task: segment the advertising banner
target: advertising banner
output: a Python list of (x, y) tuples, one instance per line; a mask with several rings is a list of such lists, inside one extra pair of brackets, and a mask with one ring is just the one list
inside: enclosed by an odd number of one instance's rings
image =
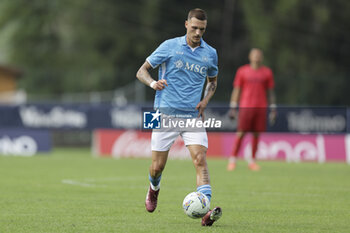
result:
[[(265, 133), (260, 136), (259, 149), (257, 152), (257, 158), (263, 160), (285, 160), (288, 162), (313, 161), (322, 163), (328, 161), (338, 161), (343, 162), (348, 161), (350, 156), (349, 149), (350, 145), (348, 139), (349, 135), (306, 134), (283, 133)], [(219, 135), (215, 135), (217, 144), (221, 140), (220, 147), (213, 143), (214, 147), (212, 153), (218, 152), (226, 157), (230, 155), (232, 151), (233, 143), (236, 135), (232, 133), (224, 133)], [(247, 160), (251, 157), (251, 135), (247, 135), (243, 140), (241, 149), (239, 155)]]
[(141, 126), (142, 116), (141, 107), (134, 105), (130, 105), (122, 107), (118, 107), (108, 104), (100, 104), (96, 105), (88, 104), (23, 104), (25, 105), (13, 106), (0, 106), (0, 128), (22, 128), (37, 129), (68, 129), (89, 130), (97, 128), (139, 129)]
[[(25, 104), (16, 106), (0, 106), (0, 128), (24, 128), (33, 129), (92, 130), (100, 128), (119, 129), (130, 129), (137, 130), (154, 129), (158, 121), (159, 117), (153, 118), (157, 112), (151, 107), (146, 107), (138, 105), (115, 106), (110, 104)], [(350, 133), (350, 118), (349, 114), (350, 110), (344, 107), (289, 107), (277, 107), (277, 118), (273, 125), (267, 122), (267, 132), (284, 133), (288, 132), (299, 133), (310, 133), (339, 134)], [(232, 132), (236, 131), (237, 125), (237, 119), (232, 120), (229, 116), (229, 107), (218, 104), (206, 108), (203, 126), (209, 132)], [(157, 126), (159, 130), (175, 126), (180, 126), (183, 122), (185, 127), (197, 127), (200, 121), (194, 121), (190, 119), (186, 119), (187, 113), (187, 109), (177, 110), (183, 113), (179, 123), (176, 119), (167, 119), (163, 117)], [(167, 113), (170, 109), (162, 109), (158, 114)], [(193, 114), (197, 116), (197, 114), (194, 110)], [(268, 115), (269, 110), (265, 111)], [(238, 109), (238, 112), (243, 109)]]
[[(283, 160), (290, 162), (312, 161), (321, 163), (329, 161), (347, 162), (350, 163), (350, 135), (329, 135), (315, 134), (273, 133), (264, 133), (261, 136), (257, 158), (260, 160)], [(99, 129), (94, 131), (93, 136), (93, 150), (95, 155), (105, 157), (113, 157), (117, 158), (126, 157), (151, 157), (151, 132), (122, 130)], [(207, 153), (208, 157), (226, 158), (231, 154), (235, 135), (234, 133), (214, 132), (208, 132), (209, 147)], [(183, 143), (181, 137), (178, 137), (170, 151), (170, 158), (185, 158), (190, 159), (189, 153)], [(251, 136), (247, 135), (243, 141), (239, 156), (249, 161), (251, 154)]]
[(13, 129), (0, 129), (0, 155), (5, 155), (10, 156), (8, 155), (19, 156), (31, 156), (41, 152), (48, 152), (52, 149), (51, 134), (46, 130), (35, 130)]
[[(144, 132), (132, 130), (118, 130), (102, 129), (98, 129), (93, 132), (93, 141), (92, 148), (95, 155), (103, 157), (110, 157), (119, 158), (126, 157), (151, 158), (151, 132)], [(180, 137), (173, 144), (169, 153), (169, 158), (190, 158), (189, 153)]]

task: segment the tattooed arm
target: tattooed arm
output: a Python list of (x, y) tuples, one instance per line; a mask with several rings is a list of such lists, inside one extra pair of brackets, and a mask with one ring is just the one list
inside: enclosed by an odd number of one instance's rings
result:
[(198, 117), (202, 116), (203, 121), (204, 119), (204, 111), (209, 101), (214, 94), (217, 86), (217, 76), (213, 77), (208, 77), (208, 80), (204, 95), (203, 99), (198, 104), (196, 107), (196, 110), (197, 108), (199, 112)]

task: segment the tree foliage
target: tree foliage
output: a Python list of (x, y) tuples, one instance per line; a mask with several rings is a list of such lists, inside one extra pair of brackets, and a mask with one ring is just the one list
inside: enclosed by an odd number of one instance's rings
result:
[(287, 103), (312, 104), (344, 105), (350, 103), (347, 93), (347, 87), (350, 83), (346, 77), (350, 75), (348, 67), (350, 47), (350, 34), (346, 27), (350, 21), (350, 17), (348, 13), (350, 9), (350, 4), (345, 1), (320, 1), (310, 0), (306, 1), (298, 0), (275, 0), (263, 5), (258, 1), (249, 0), (241, 2), (247, 19), (246, 26), (254, 31), (248, 36), (252, 44), (262, 48), (266, 53), (266, 63), (274, 69), (276, 76), (277, 90), (280, 101)]
[(97, 2), (90, 0), (2, 0), (0, 4), (0, 52), (5, 53), (6, 63), (12, 64), (23, 70), (24, 77), (21, 81), (21, 86), (31, 93), (55, 93), (112, 90), (134, 81), (136, 71), (146, 58), (163, 40), (185, 34), (184, 22), (190, 9), (200, 7), (208, 12), (208, 27), (204, 39), (218, 50), (220, 70), (219, 81), (219, 92), (215, 95), (214, 100), (228, 101), (235, 72), (238, 67), (247, 62), (247, 55), (250, 47), (260, 47), (265, 53), (265, 63), (272, 68), (275, 74), (278, 102), (288, 104), (346, 105), (350, 103), (347, 89), (350, 85), (349, 77), (350, 39), (350, 3), (345, 0), (324, 1), (308, 0), (221, 0), (217, 1), (153, 0), (142, 1), (102, 0)]

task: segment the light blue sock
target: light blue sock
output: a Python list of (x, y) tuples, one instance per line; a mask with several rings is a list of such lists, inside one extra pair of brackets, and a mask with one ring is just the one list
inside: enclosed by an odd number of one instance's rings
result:
[(159, 186), (162, 174), (161, 176), (160, 174), (160, 176), (156, 178), (152, 178), (150, 174), (149, 175), (149, 179), (152, 185), (153, 185), (153, 189), (154, 187), (158, 187), (155, 189), (159, 189)]
[(207, 184), (206, 185), (202, 185), (197, 187), (197, 192), (200, 192), (207, 196), (210, 202), (212, 194), (211, 185)]

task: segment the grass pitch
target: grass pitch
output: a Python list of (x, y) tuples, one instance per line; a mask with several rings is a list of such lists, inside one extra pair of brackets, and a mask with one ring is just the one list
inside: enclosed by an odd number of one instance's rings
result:
[(223, 210), (223, 217), (211, 227), (200, 227), (200, 220), (194, 220), (185, 216), (181, 207), (183, 199), (188, 193), (195, 190), (195, 172), (191, 160), (169, 160), (163, 174), (157, 211), (153, 213), (146, 212), (144, 202), (148, 184), (148, 168), (151, 160), (143, 159), (125, 159), (93, 158), (89, 149), (57, 149), (50, 155), (41, 155), (29, 158), (0, 156), (0, 232), (37, 232), (157, 232), (308, 232), (350, 232), (350, 166), (345, 164), (319, 164), (311, 163), (291, 164), (283, 162), (260, 162), (262, 170), (258, 172), (250, 172), (244, 161), (239, 161), (236, 171), (230, 173), (226, 171), (226, 160), (208, 159), (213, 191), (211, 206), (221, 206)]

